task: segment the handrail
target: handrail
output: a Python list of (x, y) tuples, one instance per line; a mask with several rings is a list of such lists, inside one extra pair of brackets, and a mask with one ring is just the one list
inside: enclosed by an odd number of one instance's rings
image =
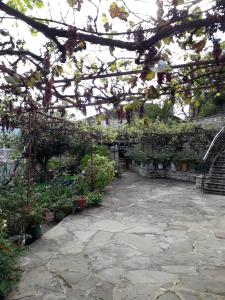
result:
[(211, 144), (210, 145), (210, 146), (207, 151), (203, 159), (204, 163), (208, 158), (210, 153), (212, 148), (213, 148), (216, 143), (216, 142), (223, 132), (224, 132), (225, 128), (225, 127), (222, 127), (222, 128), (215, 136)]

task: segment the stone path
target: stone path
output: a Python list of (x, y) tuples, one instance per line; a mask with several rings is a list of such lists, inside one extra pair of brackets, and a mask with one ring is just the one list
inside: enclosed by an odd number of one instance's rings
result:
[(225, 241), (222, 237), (225, 232), (225, 196), (204, 195), (196, 191), (193, 185), (174, 181), (145, 179), (127, 171), (122, 178), (109, 187), (106, 193), (104, 207), (86, 210), (81, 214), (69, 217), (45, 234), (42, 239), (33, 244), (27, 255), (22, 259), (21, 263), (25, 271), (17, 288), (8, 299), (38, 300), (85, 300), (148, 300), (156, 299), (161, 300), (220, 300), (225, 299)]

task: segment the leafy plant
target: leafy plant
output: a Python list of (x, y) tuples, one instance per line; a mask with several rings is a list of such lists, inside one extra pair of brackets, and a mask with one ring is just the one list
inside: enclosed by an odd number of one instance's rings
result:
[(0, 234), (0, 298), (3, 299), (8, 294), (11, 289), (16, 283), (20, 277), (20, 273), (16, 265), (16, 261), (18, 253), (18, 249), (16, 248), (9, 242)]
[(86, 181), (90, 190), (92, 191), (97, 190), (101, 191), (102, 190), (109, 184), (111, 183), (114, 177), (114, 162), (110, 161), (107, 157), (101, 156), (97, 154), (94, 154), (92, 158), (88, 160), (86, 167), (82, 168), (85, 175)]
[(93, 193), (89, 193), (87, 194), (88, 204), (90, 205), (97, 206), (102, 204), (103, 200), (103, 194), (101, 193), (91, 192)]
[(23, 230), (24, 220), (24, 212), (25, 214), (24, 208), (27, 207), (27, 195), (26, 191), (25, 186), (20, 183), (18, 185), (5, 190), (1, 190), (0, 195), (0, 208), (2, 212), (2, 214), (5, 220), (6, 224), (5, 230), (9, 236), (13, 236), (22, 234)]

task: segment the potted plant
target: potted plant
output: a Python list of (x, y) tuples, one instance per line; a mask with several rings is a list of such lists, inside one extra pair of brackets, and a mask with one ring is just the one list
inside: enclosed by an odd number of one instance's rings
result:
[(85, 209), (87, 202), (87, 197), (83, 196), (75, 196), (73, 199), (75, 206), (78, 211), (81, 211)]
[(29, 245), (41, 237), (43, 233), (42, 228), (42, 217), (40, 213), (34, 210), (31, 210), (24, 218), (24, 222), (25, 240), (25, 244), (28, 245)]
[(100, 206), (102, 204), (103, 200), (103, 194), (101, 193), (95, 192), (91, 192), (93, 193), (89, 193), (87, 196), (88, 201), (88, 205), (93, 206)]

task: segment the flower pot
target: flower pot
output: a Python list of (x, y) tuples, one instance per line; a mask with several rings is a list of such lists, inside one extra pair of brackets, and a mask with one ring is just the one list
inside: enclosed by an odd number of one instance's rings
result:
[(171, 171), (176, 171), (176, 166), (174, 162), (172, 160), (171, 164), (170, 169), (171, 167)]
[(162, 170), (163, 168), (163, 163), (159, 162), (161, 163), (158, 163), (158, 170)]
[(45, 213), (45, 219), (47, 223), (50, 223), (54, 221), (54, 213), (52, 211), (48, 211), (48, 209)]
[(43, 234), (42, 225), (40, 224), (38, 224), (33, 225), (29, 225), (27, 229), (26, 227), (25, 235), (26, 234), (25, 240), (25, 244), (28, 245), (29, 245), (38, 239), (41, 238), (42, 234)]
[(81, 211), (85, 209), (87, 201), (88, 200), (84, 197), (80, 197), (76, 199), (75, 202), (75, 203), (77, 210)]
[(181, 167), (182, 172), (183, 171), (187, 171), (187, 162), (182, 162)]
[(181, 171), (181, 164), (182, 163), (178, 162), (176, 164), (176, 169), (177, 171)]

